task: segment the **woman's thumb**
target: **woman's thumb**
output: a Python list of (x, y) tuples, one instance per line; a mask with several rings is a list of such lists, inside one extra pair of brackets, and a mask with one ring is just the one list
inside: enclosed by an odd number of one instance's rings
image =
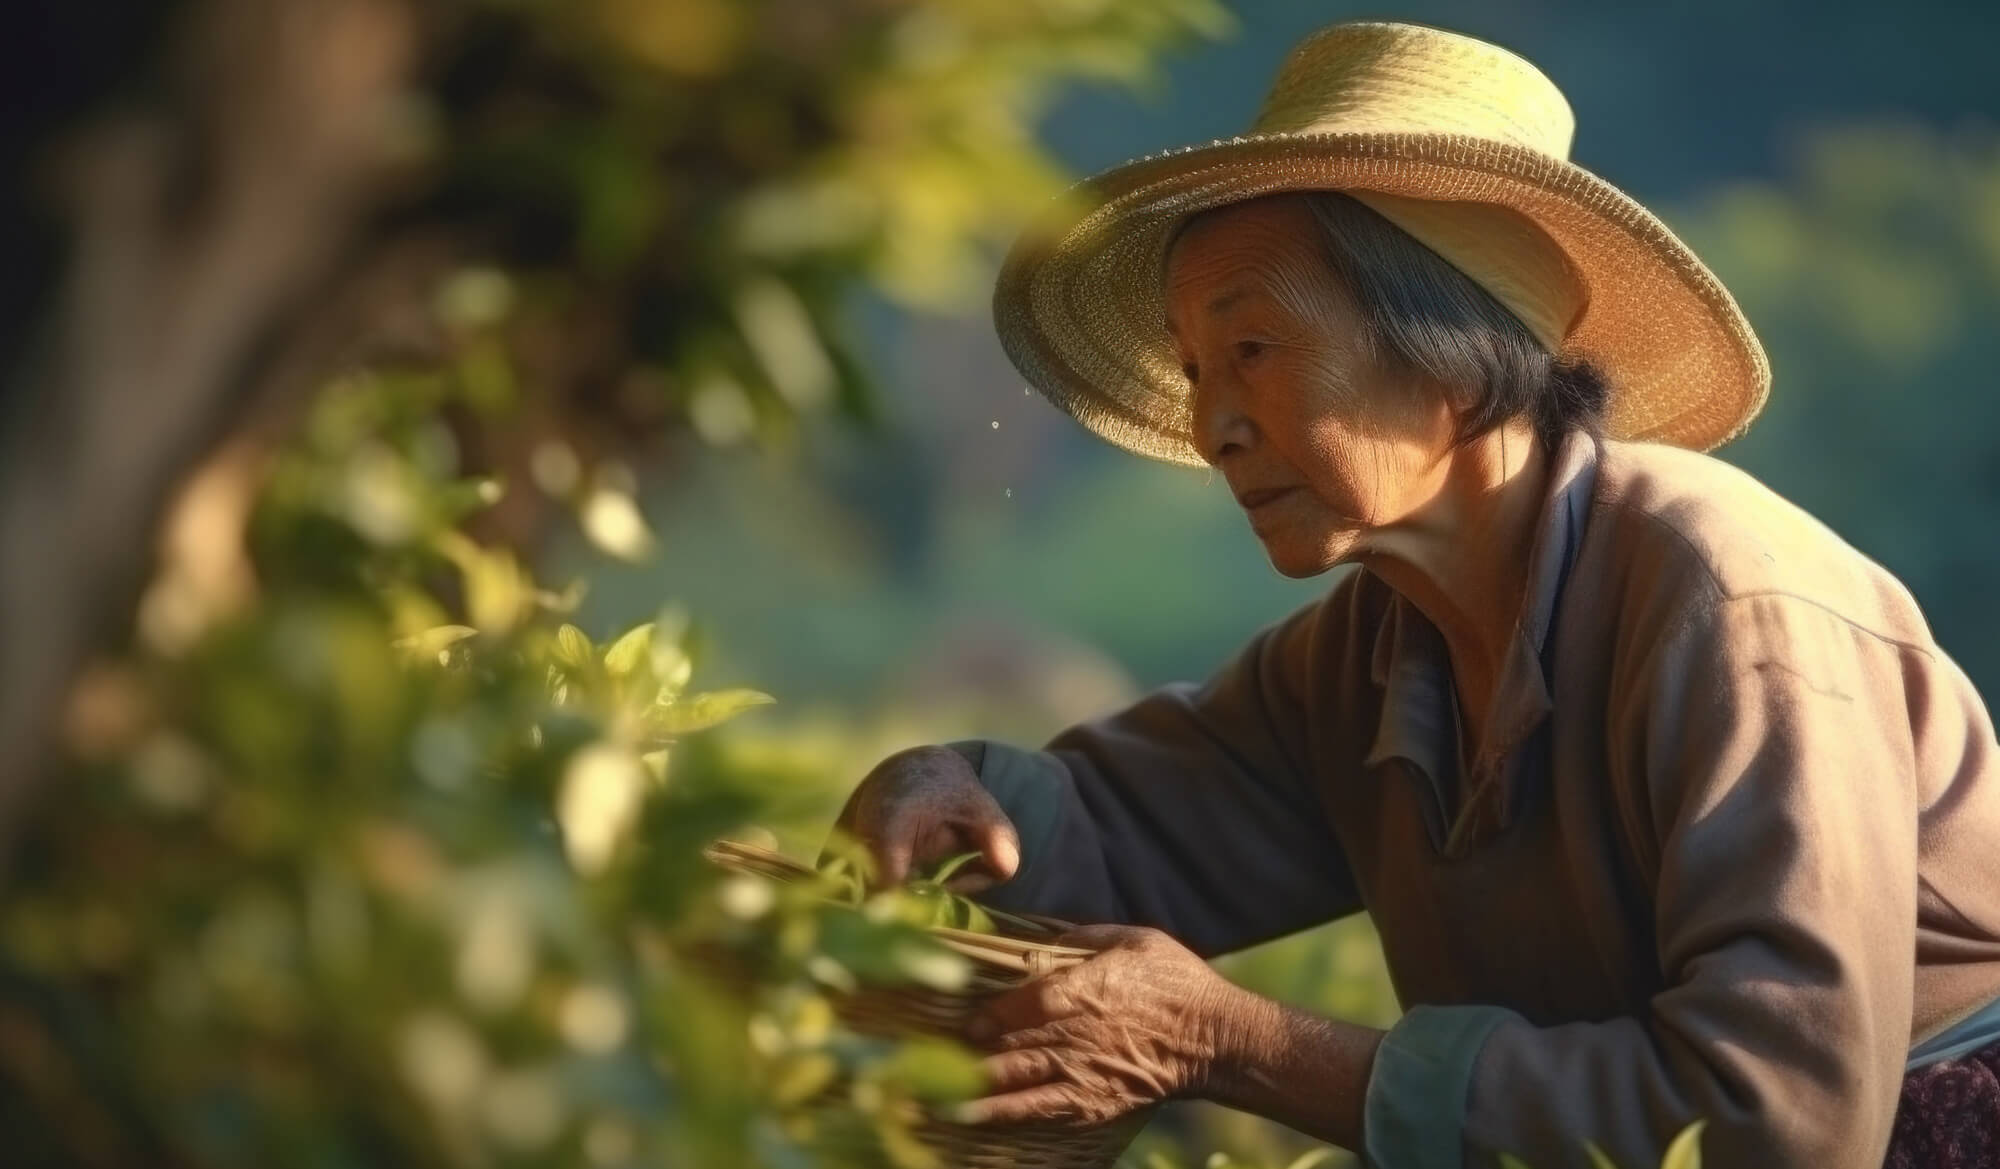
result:
[(1012, 824), (1003, 819), (997, 823), (990, 823), (982, 827), (980, 849), (989, 868), (1003, 881), (1010, 879), (1014, 876), (1020, 865), (1020, 847), (1018, 837)]

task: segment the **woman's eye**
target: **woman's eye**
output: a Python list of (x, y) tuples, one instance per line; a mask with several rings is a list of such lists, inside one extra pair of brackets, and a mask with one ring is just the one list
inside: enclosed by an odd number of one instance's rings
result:
[(1238, 359), (1252, 359), (1262, 354), (1266, 347), (1263, 342), (1255, 340), (1244, 340), (1236, 343), (1234, 348)]

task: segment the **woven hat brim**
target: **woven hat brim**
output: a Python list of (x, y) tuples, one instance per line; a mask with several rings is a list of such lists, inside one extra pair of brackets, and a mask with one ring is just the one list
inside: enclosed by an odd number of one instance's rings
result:
[(1186, 386), (1165, 330), (1160, 276), (1164, 244), (1177, 223), (1201, 210), (1282, 191), (1355, 188), (1430, 199), (1484, 201), (1512, 208), (1536, 222), (1571, 259), (1586, 287), (1587, 303), (1565, 340), (1564, 353), (1592, 359), (1610, 383), (1605, 430), (1611, 436), (1709, 450), (1739, 435), (1762, 408), (1771, 383), (1767, 356), (1732, 295), (1690, 249), (1647, 208), (1586, 169), (1525, 147), (1460, 134), (1371, 132), (1250, 135), (1128, 162), (1078, 184), (1015, 243), (1002, 266), (994, 296), (995, 326), (1004, 349), (1028, 382), (1091, 431), (1133, 453), (1185, 465), (1206, 465), (1191, 443)]

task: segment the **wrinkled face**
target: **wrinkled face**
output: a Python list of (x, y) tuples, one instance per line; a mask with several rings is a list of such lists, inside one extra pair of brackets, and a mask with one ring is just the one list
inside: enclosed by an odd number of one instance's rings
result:
[(1318, 228), (1302, 203), (1269, 198), (1233, 205), (1203, 217), (1181, 234), (1167, 260), (1166, 277), (1167, 325), (1192, 388), (1193, 438), (1199, 453), (1223, 474), (1277, 571), (1294, 578), (1315, 575), (1348, 558), (1366, 533), (1405, 518), (1438, 492), (1454, 420), (1440, 387), (1384, 369), (1369, 356), (1360, 318), (1338, 281), (1318, 257)]

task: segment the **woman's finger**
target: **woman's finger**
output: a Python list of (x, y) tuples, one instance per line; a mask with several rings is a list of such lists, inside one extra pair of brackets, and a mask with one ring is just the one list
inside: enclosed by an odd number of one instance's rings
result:
[(1145, 927), (1114, 923), (1096, 923), (1077, 926), (1066, 931), (1055, 939), (1056, 944), (1096, 950), (1106, 950), (1126, 941), (1135, 940), (1146, 932)]
[(1040, 1026), (1074, 1013), (1075, 1006), (1067, 984), (1068, 970), (1061, 970), (1034, 979), (996, 996), (981, 1009), (968, 1031), (974, 1038), (995, 1037)]
[(907, 878), (912, 861), (915, 845), (914, 837), (919, 826), (911, 822), (891, 820), (871, 845), (876, 867), (876, 879), (879, 886), (894, 886), (902, 884)]
[(1062, 1056), (1053, 1048), (1043, 1046), (1004, 1051), (985, 1058), (980, 1062), (986, 1077), (987, 1095), (998, 1095), (1064, 1079), (1066, 1067)]
[(1084, 1120), (1090, 1114), (1076, 1088), (1067, 1084), (1045, 1084), (1023, 1090), (988, 1096), (954, 1105), (946, 1115), (952, 1122), (969, 1125), (998, 1124), (1053, 1120)]
[(1020, 862), (1020, 843), (1016, 829), (1000, 808), (989, 797), (990, 812), (969, 827), (984, 861), (999, 881), (1010, 880), (1018, 870)]
[(1062, 1049), (1071, 1046), (1075, 1039), (1070, 1022), (1064, 1019), (1046, 1024), (996, 1035), (988, 1046), (994, 1051), (999, 1052), (1038, 1048)]
[(968, 896), (987, 891), (1000, 883), (982, 868), (968, 866), (961, 869), (944, 882), (944, 888), (951, 892), (964, 896)]
[(891, 887), (901, 885), (912, 877), (917, 866), (931, 866), (963, 850), (958, 833), (951, 824), (936, 819), (928, 809), (916, 808), (892, 815), (884, 825), (874, 845), (878, 871), (878, 887)]

